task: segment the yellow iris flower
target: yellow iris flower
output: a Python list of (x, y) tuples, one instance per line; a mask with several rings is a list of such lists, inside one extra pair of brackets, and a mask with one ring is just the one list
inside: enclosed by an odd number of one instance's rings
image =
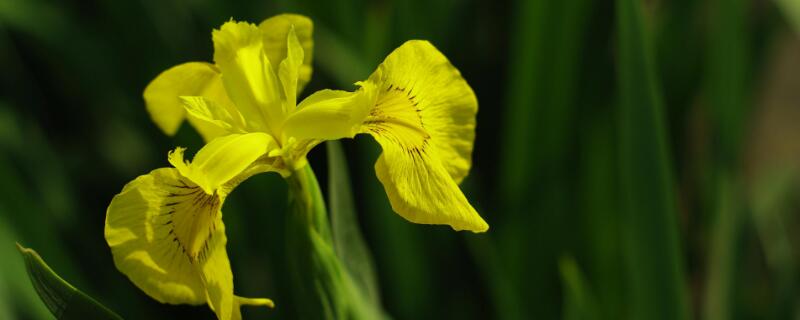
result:
[(254, 174), (271, 171), (287, 177), (305, 166), (307, 152), (322, 141), (371, 134), (384, 150), (375, 166), (377, 175), (384, 187), (394, 210), (409, 221), (426, 224), (446, 224), (457, 230), (486, 231), (488, 226), (466, 199), (457, 184), (467, 175), (471, 164), (477, 103), (474, 93), (455, 67), (433, 46), (425, 41), (409, 41), (393, 51), (367, 80), (359, 82), (357, 91), (320, 90), (297, 104), (296, 97), (311, 77), (312, 23), (307, 17), (296, 15), (278, 15), (257, 25), (231, 21), (213, 32), (214, 64), (195, 62), (181, 64), (162, 73), (147, 86), (144, 95), (147, 109), (156, 124), (167, 134), (174, 134), (185, 118), (194, 126), (207, 142), (190, 162), (185, 160), (183, 147), (170, 152), (168, 159), (173, 168), (157, 169), (130, 182), (112, 201), (107, 210), (105, 235), (118, 269), (128, 276), (134, 284), (158, 301), (175, 304), (208, 304), (220, 319), (240, 319), (240, 305), (273, 305), (271, 300), (243, 298), (234, 295), (221, 209), (226, 197), (236, 185)]

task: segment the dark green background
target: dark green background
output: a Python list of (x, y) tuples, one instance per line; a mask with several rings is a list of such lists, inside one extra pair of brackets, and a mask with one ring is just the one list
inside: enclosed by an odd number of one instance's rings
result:
[[(172, 138), (164, 136), (148, 118), (141, 95), (146, 84), (164, 69), (186, 61), (209, 61), (213, 55), (210, 31), (231, 18), (255, 22), (278, 13), (293, 12), (310, 16), (315, 22), (314, 76), (304, 95), (323, 88), (352, 90), (354, 81), (363, 80), (392, 49), (409, 39), (429, 39), (459, 68), (476, 93), (480, 104), (473, 169), (461, 188), (492, 228), (485, 234), (456, 233), (445, 226), (412, 225), (393, 213), (372, 168), (380, 149), (368, 136), (345, 142), (361, 226), (376, 262), (384, 307), (394, 318), (525, 319), (790, 319), (798, 317), (798, 286), (800, 176), (800, 39), (781, 8), (791, 8), (768, 1), (723, 0), (619, 1), (338, 0), (334, 1), (80, 1), (0, 0), (0, 319), (46, 319), (50, 316), (31, 288), (13, 242), (17, 241), (34, 249), (68, 281), (127, 318), (213, 318), (207, 307), (162, 305), (143, 294), (116, 270), (103, 236), (105, 210), (112, 197), (137, 176), (167, 165), (166, 152), (178, 145), (196, 151), (203, 143), (187, 124)], [(248, 179), (229, 197), (224, 210), (237, 294), (272, 297), (278, 309), (246, 309), (245, 317), (292, 319), (301, 305), (293, 304), (286, 271), (284, 235), (287, 190), (278, 174)], [(326, 181), (324, 146), (308, 155), (321, 181)]]

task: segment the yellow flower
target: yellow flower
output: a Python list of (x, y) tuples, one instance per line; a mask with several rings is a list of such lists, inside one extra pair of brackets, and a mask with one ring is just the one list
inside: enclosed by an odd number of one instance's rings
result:
[[(390, 54), (368, 80), (358, 83), (360, 89), (355, 92), (324, 90), (316, 92), (296, 106), (296, 92), (308, 79), (304, 67), (308, 62), (304, 47), (311, 48), (311, 22), (292, 15), (292, 19), (284, 18), (280, 30), (288, 30), (283, 61), (276, 65), (270, 58), (260, 32), (266, 23), (258, 27), (245, 23), (228, 22), (214, 33), (216, 71), (214, 76), (190, 76), (182, 74), (184, 86), (207, 89), (198, 91), (198, 97), (182, 97), (190, 120), (205, 137), (211, 136), (208, 132), (225, 133), (264, 132), (273, 136), (280, 146), (269, 155), (280, 156), (286, 166), (277, 165), (272, 168), (286, 175), (305, 165), (305, 154), (321, 141), (353, 136), (360, 133), (371, 134), (385, 151), (376, 164), (376, 172), (386, 191), (394, 210), (408, 220), (416, 223), (449, 225), (457, 230), (486, 231), (489, 227), (469, 203), (458, 186), (469, 171), (473, 146), (477, 100), (472, 90), (455, 67), (430, 42), (414, 40), (407, 42)], [(184, 94), (179, 88), (156, 85), (171, 77), (168, 70), (154, 81), (145, 92), (145, 96), (172, 96), (172, 104), (147, 103), (154, 119), (166, 118), (156, 110), (177, 108), (177, 97)], [(293, 21), (302, 21), (302, 28), (292, 27)], [(161, 88), (157, 95), (152, 93), (152, 87)]]
[(357, 91), (320, 90), (297, 104), (296, 97), (311, 77), (312, 23), (308, 18), (297, 15), (279, 15), (256, 25), (231, 21), (213, 32), (214, 64), (198, 62), (185, 63), (163, 72), (145, 89), (144, 96), (148, 111), (156, 124), (168, 134), (174, 134), (184, 119), (188, 120), (208, 142), (189, 163), (184, 160), (182, 147), (170, 153), (169, 162), (175, 167), (157, 169), (132, 181), (112, 201), (107, 211), (106, 238), (112, 250), (116, 266), (147, 294), (164, 303), (208, 304), (221, 319), (238, 319), (240, 304), (272, 305), (268, 299), (245, 299), (234, 295), (230, 267), (225, 248), (226, 241), (220, 208), (226, 197), (236, 185), (253, 174), (271, 171), (288, 176), (305, 166), (308, 151), (324, 140), (347, 138), (363, 133), (373, 136), (384, 150), (374, 167), (395, 212), (414, 223), (450, 225), (455, 230), (486, 231), (489, 227), (470, 204), (457, 185), (470, 171), (477, 101), (472, 90), (454, 66), (432, 45), (425, 41), (409, 41), (393, 51), (367, 80), (359, 82)]
[[(175, 167), (157, 169), (130, 182), (112, 201), (107, 210), (105, 235), (118, 269), (143, 291), (160, 302), (175, 304), (208, 304), (220, 319), (240, 319), (240, 305), (274, 306), (271, 300), (242, 298), (234, 295), (232, 274), (226, 250), (226, 238), (221, 209), (227, 195), (242, 181), (256, 173), (275, 171), (287, 174), (287, 168), (282, 151), (304, 147), (287, 140), (276, 141), (280, 128), (276, 126), (284, 108), (294, 108), (294, 96), (310, 79), (311, 21), (305, 17), (294, 15), (281, 15), (266, 20), (259, 26), (230, 22), (214, 33), (216, 65), (194, 62), (183, 64), (163, 72), (147, 87), (144, 94), (148, 109), (155, 122), (167, 133), (173, 134), (186, 117), (209, 143), (196, 154), (192, 162), (183, 161), (184, 148), (178, 148), (169, 154), (169, 162)], [(258, 83), (264, 87), (252, 91), (241, 83)], [(278, 84), (287, 92), (276, 93)], [(269, 61), (280, 61), (275, 66)]]
[(221, 209), (226, 197), (235, 186), (253, 173), (248, 169), (256, 159), (265, 154), (274, 143), (268, 135), (260, 133), (230, 135), (216, 139), (201, 149), (191, 163), (183, 161), (183, 149), (179, 148), (169, 154), (169, 161), (177, 168), (161, 168), (139, 177), (125, 186), (120, 194), (114, 197), (107, 210), (105, 236), (111, 249), (115, 264), (135, 284), (146, 293), (162, 303), (181, 304), (208, 304), (221, 319), (241, 319), (239, 305), (256, 305), (273, 306), (272, 300), (264, 299), (251, 299), (234, 296), (232, 274), (226, 251), (226, 238)]

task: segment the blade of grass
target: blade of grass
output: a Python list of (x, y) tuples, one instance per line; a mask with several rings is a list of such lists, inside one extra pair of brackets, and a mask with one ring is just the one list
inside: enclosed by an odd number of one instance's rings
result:
[(340, 142), (336, 141), (327, 141), (326, 146), (328, 154), (329, 194), (330, 217), (335, 251), (352, 278), (368, 302), (376, 306), (380, 306), (380, 294), (371, 254), (364, 240), (360, 230), (351, 188), (347, 164)]
[[(0, 265), (0, 318), (7, 319), (27, 318), (32, 319), (45, 319), (51, 317), (51, 314), (45, 305), (39, 298), (35, 290), (32, 286), (27, 276), (24, 261), (16, 259), (7, 259), (9, 260)], [(12, 245), (17, 236), (12, 227), (1, 213), (0, 216), (0, 241), (3, 245), (0, 248), (0, 256), (7, 257), (12, 257), (17, 254), (15, 246)], [(1, 205), (0, 211), (5, 210)]]
[(688, 314), (683, 265), (677, 227), (677, 211), (673, 192), (674, 186), (670, 155), (667, 145), (661, 98), (656, 80), (641, 3), (637, 0), (616, 0), (617, 19), (619, 107), (620, 185), (622, 193), (622, 217), (625, 252), (627, 282), (630, 293), (628, 314), (631, 319), (686, 319)]
[(721, 175), (717, 177), (715, 191), (716, 198), (714, 220), (711, 226), (710, 252), (709, 257), (703, 319), (715, 320), (730, 319), (734, 315), (732, 301), (735, 291), (734, 277), (736, 270), (737, 242), (741, 221), (741, 215), (742, 205), (740, 199), (739, 189), (730, 176)]
[(710, 197), (715, 201), (711, 206), (711, 242), (708, 266), (703, 313), (705, 319), (714, 320), (728, 319), (735, 314), (733, 299), (736, 291), (735, 280), (736, 276), (737, 246), (740, 237), (743, 220), (742, 215), (745, 206), (742, 202), (742, 191), (736, 171), (740, 152), (747, 97), (746, 88), (748, 34), (745, 23), (748, 2), (742, 0), (712, 2), (713, 13), (709, 20), (709, 49), (707, 59), (707, 89), (713, 133), (711, 183)]
[(25, 262), (30, 279), (39, 296), (54, 316), (58, 319), (68, 320), (73, 319), (110, 319), (121, 320), (121, 317), (98, 302), (75, 288), (56, 274), (42, 259), (35, 251), (17, 244), (17, 246)]
[(598, 312), (597, 305), (584, 277), (575, 260), (571, 257), (562, 257), (559, 261), (558, 265), (562, 281), (564, 300), (564, 305), (563, 320), (593, 320), (601, 317)]

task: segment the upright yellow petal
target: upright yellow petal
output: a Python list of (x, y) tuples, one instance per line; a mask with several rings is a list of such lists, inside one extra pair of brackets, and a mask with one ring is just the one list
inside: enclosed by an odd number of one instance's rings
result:
[(262, 34), (255, 25), (244, 22), (235, 22), (231, 21), (226, 23), (218, 30), (214, 30), (212, 34), (215, 49), (214, 58), (222, 73), (222, 81), (229, 96), (239, 110), (251, 131), (263, 131), (275, 133), (279, 130), (284, 118), (282, 103), (280, 84), (269, 59), (263, 51)]
[(263, 38), (264, 51), (267, 55), (275, 70), (279, 69), (279, 65), (287, 56), (288, 48), (287, 37), (293, 25), (298, 42), (301, 47), (304, 54), (301, 59), (302, 63), (299, 68), (297, 85), (296, 90), (298, 95), (301, 92), (310, 79), (312, 74), (313, 42), (313, 24), (310, 18), (301, 15), (293, 14), (282, 14), (267, 19), (259, 24), (259, 28), (262, 32)]
[(376, 164), (377, 175), (384, 186), (395, 211), (412, 222), (431, 224), (447, 224), (457, 230), (486, 231), (489, 227), (469, 203), (457, 185), (466, 175), (471, 164), (477, 102), (474, 93), (455, 67), (434, 47), (428, 41), (409, 41), (391, 53), (379, 67), (362, 86), (362, 90), (373, 91), (374, 100), (363, 122), (362, 131), (371, 134), (381, 145), (384, 152)]
[(304, 53), (295, 33), (294, 27), (292, 25), (287, 36), (287, 55), (285, 59), (280, 62), (279, 71), (279, 78), (282, 85), (285, 99), (284, 104), (284, 113), (287, 114), (295, 109), (297, 92), (298, 80), (299, 73), (302, 65)]
[[(233, 293), (233, 280), (226, 251), (226, 238), (221, 209), (225, 197), (224, 193), (209, 195), (190, 180), (180, 175), (178, 170), (171, 168), (161, 168), (140, 177), (128, 184), (112, 201), (107, 210), (105, 236), (111, 249), (115, 264), (136, 286), (155, 299), (163, 303), (179, 304), (183, 303), (198, 304), (207, 303), (217, 314), (219, 319), (240, 319), (238, 301), (245, 298), (235, 297)], [(267, 299), (246, 299), (263, 302), (260, 304), (271, 306), (271, 301)]]
[(180, 171), (181, 175), (189, 179), (202, 188), (208, 194), (215, 194), (221, 186), (245, 171), (259, 158), (269, 153), (272, 149), (277, 147), (272, 137), (264, 133), (257, 132), (245, 134), (233, 134), (218, 138), (210, 142), (197, 152), (192, 162), (183, 159), (184, 148), (178, 148), (169, 154), (169, 162)]
[(198, 122), (200, 122), (207, 126), (213, 127), (217, 130), (224, 133), (225, 135), (233, 133), (242, 133), (247, 131), (243, 118), (237, 109), (232, 109), (226, 108), (207, 98), (199, 96), (182, 96), (181, 99), (183, 102), (186, 112)]
[[(213, 65), (201, 62), (189, 62), (171, 68), (158, 75), (146, 88), (144, 92), (144, 98), (148, 112), (153, 120), (162, 131), (169, 135), (174, 135), (183, 121), (187, 116), (179, 96), (203, 96), (213, 100), (222, 105), (231, 105), (221, 81), (219, 70)], [(194, 118), (190, 116), (189, 121), (207, 141), (221, 134), (219, 129), (196, 123)]]

